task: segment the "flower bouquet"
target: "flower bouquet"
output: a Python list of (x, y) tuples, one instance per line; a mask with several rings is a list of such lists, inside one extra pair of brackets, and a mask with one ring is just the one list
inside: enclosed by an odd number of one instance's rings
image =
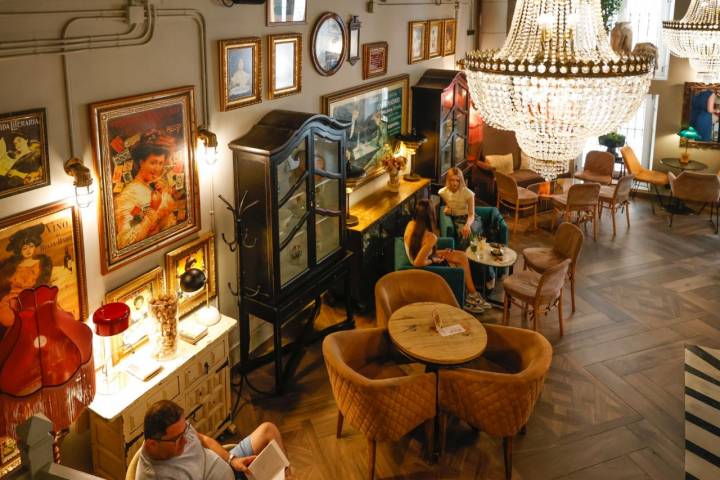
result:
[(382, 166), (385, 168), (389, 175), (389, 179), (387, 184), (388, 190), (396, 192), (399, 190), (399, 173), (404, 170), (407, 164), (407, 158), (403, 156), (398, 156), (388, 153), (382, 157), (381, 162)]

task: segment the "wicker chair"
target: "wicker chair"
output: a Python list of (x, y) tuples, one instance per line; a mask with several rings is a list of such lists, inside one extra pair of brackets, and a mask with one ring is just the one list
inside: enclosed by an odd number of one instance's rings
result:
[(589, 151), (586, 157), (583, 171), (574, 176), (587, 182), (598, 183), (604, 185), (609, 185), (612, 181), (612, 176), (614, 168), (615, 158), (613, 154), (601, 151)]
[(588, 221), (592, 222), (593, 228), (593, 239), (597, 240), (597, 220), (600, 185), (596, 183), (581, 184), (572, 185), (566, 194), (556, 195), (552, 197), (553, 210), (552, 219), (552, 227), (554, 230), (558, 213), (562, 214), (564, 221), (569, 222), (572, 211), (577, 213), (577, 218), (576, 223), (584, 223)]
[[(487, 371), (464, 368), (439, 370), (439, 408), (444, 418), (450, 412), (470, 425), (491, 435), (503, 438), (505, 469), (505, 478), (510, 479), (512, 475), (512, 440), (517, 433), (523, 431), (539, 397), (552, 360), (552, 347), (546, 339), (538, 333), (522, 329), (485, 324), (488, 343), (483, 358), (504, 368), (505, 372)], [(444, 443), (444, 432), (440, 431), (441, 438)]]
[(519, 187), (515, 179), (512, 177), (496, 171), (495, 176), (497, 187), (497, 201), (496, 208), (500, 208), (501, 205), (514, 210), (514, 221), (512, 231), (516, 231), (519, 218), (519, 212), (532, 209), (533, 211), (533, 228), (537, 231), (537, 211), (539, 198), (537, 194), (523, 187)]
[[(631, 147), (625, 146), (620, 149), (622, 155), (627, 169), (627, 172), (635, 176), (635, 187), (632, 192), (636, 192), (638, 183), (645, 183), (655, 191), (655, 196), (662, 208), (663, 204), (659, 191), (659, 187), (666, 186), (669, 182), (667, 173), (647, 169), (643, 167)], [(654, 202), (651, 201), (651, 208), (654, 215), (655, 212)]]
[[(126, 471), (126, 475), (125, 480), (136, 480), (137, 467), (139, 460), (140, 453), (142, 449), (142, 445), (141, 448), (136, 451), (131, 460)], [(222, 447), (228, 451), (232, 450), (237, 444), (226, 444)]]
[(577, 226), (566, 222), (559, 225), (555, 235), (553, 247), (531, 247), (523, 250), (524, 266), (539, 273), (543, 273), (549, 268), (558, 264), (567, 259), (572, 260), (568, 269), (568, 276), (571, 288), (572, 313), (576, 311), (575, 300), (575, 289), (576, 267), (577, 261), (584, 242), (584, 236), (582, 231)]
[[(685, 171), (676, 177), (670, 172), (669, 178), (673, 199), (699, 203), (703, 206), (698, 213), (699, 214), (709, 203), (710, 207), (709, 220), (714, 227), (716, 235), (718, 232), (718, 210), (720, 206), (720, 177), (717, 175)], [(672, 227), (674, 213), (671, 212), (669, 220), (669, 226)], [(715, 221), (713, 221), (713, 212), (715, 212)]]
[(432, 373), (408, 375), (396, 365), (385, 360), (391, 356), (393, 348), (385, 328), (373, 328), (337, 332), (325, 337), (322, 348), (330, 383), (338, 408), (337, 436), (340, 437), (344, 419), (365, 435), (368, 441), (368, 479), (373, 480), (376, 448), (377, 441), (391, 440), (396, 441), (419, 425), (425, 423), (429, 446), (433, 444), (434, 420), (436, 412), (436, 376)]
[[(514, 273), (503, 280), (503, 286), (505, 294), (504, 303), (503, 323), (507, 325), (509, 321), (509, 307), (511, 302), (516, 303), (523, 307), (523, 314), (525, 317), (530, 308), (533, 330), (537, 331), (538, 316), (542, 313), (548, 313), (553, 307), (557, 306), (560, 332), (560, 336), (564, 336), (562, 307), (563, 287), (566, 275), (572, 260), (569, 258), (547, 269), (541, 274), (531, 270), (526, 270)], [(545, 307), (545, 311), (541, 311), (541, 307)]]
[(418, 269), (412, 269), (388, 273), (376, 283), (375, 288), (376, 319), (378, 327), (386, 327), (388, 320), (394, 311), (408, 304), (424, 301), (438, 302), (460, 308), (457, 300), (447, 282), (439, 275), (429, 271)]
[(630, 227), (629, 204), (630, 194), (635, 176), (631, 174), (620, 178), (615, 186), (602, 186), (600, 190), (599, 199), (599, 205), (598, 220), (601, 220), (603, 209), (606, 208), (610, 211), (614, 238), (616, 234), (616, 214), (618, 210), (623, 209), (625, 210), (627, 224), (628, 230)]

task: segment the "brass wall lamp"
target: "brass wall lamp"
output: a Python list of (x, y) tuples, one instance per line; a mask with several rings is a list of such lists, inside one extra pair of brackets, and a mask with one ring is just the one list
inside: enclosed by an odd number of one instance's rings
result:
[(74, 178), (74, 182), (76, 201), (79, 207), (85, 208), (92, 204), (94, 196), (93, 181), (92, 175), (89, 168), (85, 166), (80, 158), (72, 157), (65, 162), (64, 167), (65, 172), (70, 176)]

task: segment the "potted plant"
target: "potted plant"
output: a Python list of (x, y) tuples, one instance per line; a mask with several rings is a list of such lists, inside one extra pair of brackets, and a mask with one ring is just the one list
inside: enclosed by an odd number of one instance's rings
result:
[(625, 145), (626, 137), (623, 135), (616, 132), (612, 132), (598, 137), (599, 144), (605, 146), (608, 152), (613, 154), (617, 158), (619, 155), (616, 149)]

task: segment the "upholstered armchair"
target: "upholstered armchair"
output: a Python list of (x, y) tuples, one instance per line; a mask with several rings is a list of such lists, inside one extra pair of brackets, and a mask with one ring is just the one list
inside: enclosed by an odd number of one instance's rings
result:
[[(524, 428), (541, 393), (552, 359), (552, 346), (542, 335), (528, 330), (485, 324), (487, 336), (487, 348), (482, 358), (497, 366), (499, 371), (489, 371), (466, 368), (439, 370), (439, 409), (442, 415), (453, 414), (470, 425), (490, 435), (503, 438), (505, 469), (505, 478), (510, 479), (512, 475), (512, 441), (514, 436)], [(441, 440), (444, 444), (444, 432), (440, 431)]]
[(520, 211), (532, 210), (533, 214), (533, 229), (537, 231), (537, 214), (539, 198), (536, 193), (518, 185), (515, 179), (511, 176), (496, 171), (497, 197), (496, 208), (503, 206), (514, 210), (514, 220), (512, 229), (513, 233), (516, 231), (519, 218)]
[[(481, 219), (483, 227), (483, 236), (485, 236), (488, 242), (495, 242), (507, 245), (509, 240), (509, 231), (505, 219), (496, 207), (491, 207), (479, 206), (475, 208), (475, 215)], [(440, 232), (443, 237), (454, 238), (456, 234), (454, 225), (450, 217), (445, 214), (441, 205), (438, 221), (440, 228)]]
[(398, 365), (387, 361), (392, 355), (393, 349), (386, 328), (372, 328), (337, 332), (327, 336), (323, 342), (322, 349), (332, 391), (338, 407), (337, 437), (340, 437), (345, 418), (355, 428), (364, 434), (368, 441), (368, 479), (373, 480), (376, 446), (377, 441), (396, 441), (419, 425), (425, 423), (429, 444), (432, 445), (434, 420), (436, 412), (436, 378), (434, 373), (407, 375)]
[[(701, 212), (709, 203), (710, 207), (709, 220), (714, 227), (716, 235), (718, 232), (718, 211), (720, 199), (720, 176), (713, 174), (708, 174), (685, 171), (676, 177), (671, 171), (668, 175), (672, 194), (674, 199), (702, 204)], [(672, 227), (674, 213), (674, 209), (671, 209), (671, 215), (669, 221), (669, 226)], [(715, 221), (713, 221), (713, 211), (715, 214)]]
[(586, 156), (583, 170), (574, 176), (588, 182), (598, 183), (604, 185), (609, 185), (612, 181), (612, 176), (614, 168), (615, 159), (614, 155), (608, 152), (598, 151), (589, 151)]
[(452, 290), (445, 280), (439, 275), (430, 271), (419, 269), (409, 269), (390, 273), (383, 276), (375, 285), (376, 325), (380, 327), (386, 327), (389, 319), (393, 312), (406, 305), (417, 302), (434, 302), (446, 304), (459, 308), (459, 304)]
[[(626, 166), (627, 172), (635, 176), (635, 184), (644, 183), (655, 191), (655, 196), (661, 206), (664, 206), (659, 192), (659, 188), (667, 185), (669, 181), (667, 173), (647, 169), (643, 167), (631, 147), (624, 145), (620, 150)], [(654, 206), (654, 202), (650, 202), (653, 215), (655, 211)]]
[[(465, 291), (465, 281), (463, 268), (457, 267), (432, 265), (424, 267), (414, 267), (407, 256), (404, 243), (402, 238), (396, 237), (394, 241), (394, 270), (397, 271), (416, 268), (429, 271), (440, 275), (447, 283), (450, 287), (460, 305), (464, 305)], [(455, 246), (453, 238), (439, 237), (437, 244), (437, 249), (454, 249)]]

